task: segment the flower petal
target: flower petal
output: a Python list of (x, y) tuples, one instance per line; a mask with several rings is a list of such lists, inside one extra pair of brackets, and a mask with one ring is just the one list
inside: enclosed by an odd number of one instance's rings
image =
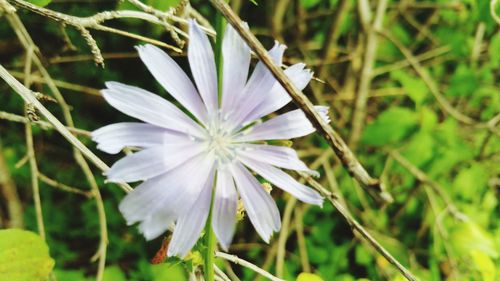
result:
[(237, 150), (238, 155), (275, 166), (282, 168), (293, 170), (302, 171), (310, 173), (317, 175), (317, 172), (310, 169), (299, 159), (297, 154), (295, 150), (291, 148), (282, 146), (266, 145), (252, 144), (244, 143), (246, 144), (237, 145), (241, 148)]
[(278, 208), (272, 198), (264, 189), (257, 180), (241, 163), (235, 163), (230, 168), (238, 190), (249, 218), (258, 233), (265, 242), (269, 243), (272, 233), (279, 230), (281, 226), (281, 221)]
[(173, 222), (175, 218), (173, 213), (166, 213), (158, 212), (149, 217), (145, 220), (139, 224), (139, 232), (143, 234), (146, 240), (152, 240), (156, 238), (166, 231)]
[(206, 34), (202, 31), (198, 25), (194, 20), (190, 20), (189, 25), (189, 37), (190, 39), (188, 47), (188, 58), (191, 70), (199, 92), (209, 113), (215, 113), (218, 108), (218, 101), (217, 78), (213, 49)]
[[(223, 58), (223, 81), (222, 112), (226, 113), (235, 106), (236, 98), (243, 90), (247, 81), (251, 57), (251, 53), (249, 48), (245, 42), (229, 23), (227, 25), (224, 35), (222, 48)], [(248, 30), (248, 27), (245, 22), (245, 26)]]
[(232, 240), (234, 234), (236, 222), (237, 200), (238, 199), (233, 179), (229, 171), (225, 169), (218, 169), (217, 174), (214, 204), (213, 207), (213, 216), (212, 223), (215, 234), (222, 248), (227, 251)]
[[(315, 129), (300, 108), (278, 116), (264, 122), (256, 125), (241, 133), (235, 138), (238, 141), (242, 141), (247, 142), (261, 140), (286, 139), (296, 138), (307, 135), (315, 131)], [(319, 106), (315, 106), (315, 108), (321, 116), (326, 122), (329, 122), (327, 107)]]
[(317, 205), (322, 205), (323, 201), (323, 197), (313, 189), (302, 184), (298, 182), (292, 177), (286, 173), (275, 167), (270, 165), (244, 156), (240, 156), (239, 158), (244, 164), (257, 173), (273, 184), (285, 191), (289, 193), (298, 199), (306, 203)]
[(202, 153), (187, 160), (178, 167), (171, 170), (159, 176), (149, 179), (138, 186), (120, 202), (119, 209), (129, 225), (138, 222), (146, 221), (155, 214), (161, 213), (165, 216), (172, 216), (176, 218), (190, 208), (200, 192), (213, 166), (213, 156)]
[(180, 143), (166, 144), (149, 148), (127, 156), (116, 162), (106, 173), (108, 181), (113, 182), (133, 182), (141, 180), (146, 180), (152, 178), (168, 171), (180, 165), (189, 159), (205, 150), (205, 146), (203, 144), (191, 142), (186, 138), (186, 142)]
[[(234, 104), (237, 106), (232, 111), (228, 112), (229, 118), (233, 126), (237, 127), (241, 125), (244, 118), (260, 101), (262, 95), (268, 93), (272, 88), (276, 80), (272, 74), (262, 62), (259, 62), (255, 68), (251, 76), (244, 89), (235, 98)], [(281, 66), (282, 62), (282, 57), (285, 50), (286, 46), (276, 42), (273, 48), (269, 50), (269, 54), (273, 60), (275, 64)]]
[(107, 82), (106, 85), (108, 88), (101, 91), (107, 102), (120, 111), (130, 116), (160, 127), (200, 137), (204, 136), (202, 128), (174, 105), (161, 97), (140, 88), (131, 86), (116, 82)]
[[(250, 112), (241, 123), (245, 124), (249, 123), (257, 119), (276, 111), (284, 106), (292, 100), (289, 95), (280, 83), (276, 81), (269, 93), (263, 93), (259, 96), (261, 100)], [(284, 70), (284, 72), (294, 85), (298, 89), (302, 91), (308, 84), (312, 77), (312, 73), (309, 69), (304, 69), (305, 64), (301, 63), (297, 63)]]
[(212, 170), (207, 180), (206, 178), (205, 183), (196, 200), (189, 210), (185, 212), (178, 218), (172, 239), (170, 242), (168, 250), (168, 256), (174, 256), (185, 257), (194, 245), (200, 236), (201, 232), (205, 225), (209, 212), (213, 187), (214, 175), (214, 170)]
[(177, 135), (178, 133), (160, 127), (145, 123), (131, 122), (124, 122), (122, 123), (116, 123), (102, 127), (92, 132), (92, 140), (97, 143), (97, 148), (103, 151), (111, 154), (115, 154), (121, 151), (125, 147), (137, 147), (144, 148), (161, 145), (169, 135)]
[(196, 89), (191, 81), (185, 73), (173, 59), (166, 53), (159, 48), (149, 44), (135, 47), (137, 50), (141, 59), (151, 73), (155, 78), (165, 89), (172, 96), (197, 118), (204, 123), (207, 119), (207, 113), (202, 101)]

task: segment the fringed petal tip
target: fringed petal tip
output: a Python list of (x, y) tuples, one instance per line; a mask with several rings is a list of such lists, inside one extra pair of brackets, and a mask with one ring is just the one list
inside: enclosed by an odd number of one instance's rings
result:
[(140, 54), (144, 54), (146, 52), (151, 51), (149, 52), (157, 50), (155, 49), (162, 50), (157, 47), (151, 44), (144, 44), (140, 45), (135, 45), (134, 47), (137, 51)]
[(281, 44), (278, 40), (274, 40), (274, 45), (272, 49), (277, 48), (281, 49), (279, 50), (283, 52), (288, 48), (287, 45), (283, 44)]
[(321, 208), (323, 208), (324, 198), (325, 197), (321, 196), (318, 192), (318, 196), (316, 200), (314, 201), (310, 201), (309, 204), (316, 205), (320, 207)]
[(319, 178), (320, 177), (320, 173), (318, 171), (310, 169), (306, 170), (304, 172), (309, 175), (315, 178)]
[(325, 122), (330, 123), (330, 118), (328, 114), (329, 112), (329, 107), (327, 106), (314, 106), (314, 107), (317, 112)]

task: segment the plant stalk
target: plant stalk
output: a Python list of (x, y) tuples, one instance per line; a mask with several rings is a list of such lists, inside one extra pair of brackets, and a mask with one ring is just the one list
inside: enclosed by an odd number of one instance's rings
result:
[[(213, 208), (215, 192), (215, 180), (211, 200), (210, 209), (205, 228), (205, 243), (206, 247), (204, 261), (204, 276), (206, 281), (214, 281), (214, 262), (215, 258), (214, 256), (216, 244), (216, 239), (215, 234), (212, 228), (212, 224)], [(222, 102), (223, 74), (223, 67), (222, 44), (223, 36), (226, 22), (224, 17), (219, 12), (216, 14), (215, 27), (216, 31), (215, 54), (215, 59), (217, 75), (218, 96), (219, 106)]]

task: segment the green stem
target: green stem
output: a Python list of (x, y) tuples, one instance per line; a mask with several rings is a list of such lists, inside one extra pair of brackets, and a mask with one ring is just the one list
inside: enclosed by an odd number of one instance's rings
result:
[[(204, 261), (204, 276), (206, 281), (214, 281), (214, 256), (216, 244), (216, 238), (212, 228), (212, 223), (213, 209), (215, 190), (215, 180), (214, 183), (214, 187), (212, 192), (212, 196), (211, 200), (210, 209), (205, 228), (205, 241), (206, 249)], [(215, 58), (217, 74), (218, 88), (218, 96), (219, 104), (221, 104), (222, 93), (223, 69), (222, 44), (223, 36), (226, 22), (223, 16), (217, 12), (215, 24), (216, 32)]]
[(214, 186), (214, 191), (212, 192), (212, 196), (209, 213), (205, 228), (205, 239), (206, 249), (204, 261), (205, 262), (204, 267), (204, 271), (205, 281), (214, 281), (214, 259), (215, 261), (214, 255), (216, 243), (216, 239), (212, 226), (213, 204), (215, 191), (215, 183)]

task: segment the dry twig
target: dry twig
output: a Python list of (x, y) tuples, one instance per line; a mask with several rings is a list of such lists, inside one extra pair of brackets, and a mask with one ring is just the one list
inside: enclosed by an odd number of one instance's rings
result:
[(336, 208), (351, 228), (353, 232), (358, 233), (362, 239), (366, 241), (379, 253), (390, 263), (394, 265), (401, 273), (407, 280), (413, 281), (417, 281), (416, 277), (387, 251), (376, 239), (372, 237), (370, 233), (353, 217), (349, 211), (340, 201), (337, 196), (332, 193), (325, 188), (310, 176), (303, 173), (299, 174), (313, 187), (329, 200), (332, 205)]
[[(372, 78), (373, 77), (372, 73), (374, 66), (378, 44), (378, 36), (376, 32), (382, 28), (382, 23), (388, 2), (387, 0), (379, 0), (375, 17), (371, 26), (370, 25), (371, 18), (365, 13), (360, 13), (362, 23), (367, 33), (366, 42), (364, 50), (363, 65), (360, 75), (360, 79), (358, 89), (352, 121), (352, 130), (349, 142), (351, 146), (355, 148), (360, 138), (365, 123), (366, 113), (366, 106), (370, 90)], [(359, 9), (361, 10), (369, 10), (369, 1), (359, 1), (359, 6), (367, 6)]]
[(215, 252), (215, 256), (232, 262), (236, 264), (238, 264), (248, 268), (265, 277), (273, 281), (285, 281), (282, 279), (278, 278), (274, 276), (268, 272), (249, 262), (238, 257), (234, 255), (227, 254), (222, 252)]

